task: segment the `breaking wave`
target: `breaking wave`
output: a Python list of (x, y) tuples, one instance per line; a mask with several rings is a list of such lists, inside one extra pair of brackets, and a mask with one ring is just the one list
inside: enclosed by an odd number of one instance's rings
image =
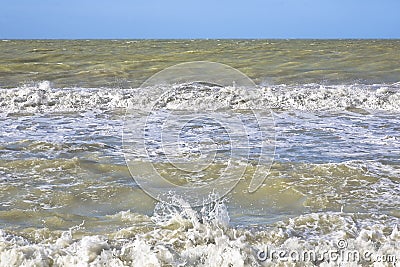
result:
[[(334, 263), (323, 257), (324, 251), (338, 251), (338, 249), (350, 249), (363, 255), (367, 253), (370, 258), (361, 258), (352, 264), (370, 264), (380, 255), (391, 255), (393, 259), (399, 259), (400, 255), (398, 248), (400, 237), (395, 218), (387, 217), (374, 218), (367, 214), (325, 213), (312, 213), (285, 220), (263, 228), (234, 228), (229, 225), (229, 216), (226, 205), (221, 201), (205, 206), (198, 210), (193, 209), (180, 199), (175, 199), (176, 207), (160, 203), (156, 205), (153, 216), (146, 216), (127, 211), (108, 216), (112, 219), (123, 220), (136, 226), (117, 230), (107, 235), (94, 235), (78, 234), (84, 227), (84, 223), (63, 232), (52, 232), (47, 229), (30, 230), (23, 236), (14, 235), (0, 230), (0, 266), (69, 266), (74, 265), (103, 266), (275, 266), (279, 263), (292, 266), (292, 259), (285, 263), (273, 258), (260, 258), (260, 251), (294, 251), (298, 253), (306, 249), (315, 253), (319, 260), (310, 258), (308, 264), (330, 266)], [(337, 258), (336, 263), (344, 263), (351, 259)], [(138, 221), (142, 222), (142, 227), (138, 226)]]
[(155, 100), (159, 104), (163, 104), (162, 108), (173, 109), (188, 109), (195, 107), (200, 109), (249, 108), (262, 110), (270, 108), (281, 110), (307, 110), (311, 111), (326, 110), (332, 111), (341, 110), (354, 110), (400, 112), (400, 83), (367, 85), (362, 84), (344, 85), (324, 85), (316, 84), (259, 86), (255, 88), (223, 87), (200, 83), (184, 84), (166, 87), (161, 85), (151, 88), (122, 89), (106, 88), (52, 88), (50, 82), (44, 81), (33, 85), (27, 85), (12, 89), (0, 89), (0, 110), (5, 113), (32, 112), (61, 112), (95, 110), (109, 110), (128, 107), (132, 108), (145, 109), (151, 108)]

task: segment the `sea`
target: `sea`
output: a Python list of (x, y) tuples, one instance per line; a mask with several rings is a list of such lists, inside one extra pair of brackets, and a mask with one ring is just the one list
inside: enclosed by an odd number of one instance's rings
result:
[(223, 40), (0, 40), (0, 266), (335, 266), (400, 266), (400, 40)]

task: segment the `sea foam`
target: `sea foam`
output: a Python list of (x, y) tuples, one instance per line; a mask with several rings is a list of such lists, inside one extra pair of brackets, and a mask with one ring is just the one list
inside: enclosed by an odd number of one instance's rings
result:
[[(276, 251), (293, 252), (292, 255), (301, 255), (302, 251), (312, 251), (322, 260), (304, 261), (305, 265), (319, 264), (321, 266), (331, 266), (336, 263), (351, 264), (355, 266), (375, 263), (376, 266), (389, 266), (394, 262), (377, 262), (378, 256), (388, 255), (397, 260), (400, 256), (398, 249), (400, 237), (395, 218), (387, 218), (387, 225), (376, 223), (376, 219), (367, 214), (352, 214), (327, 212), (313, 213), (292, 218), (264, 228), (234, 228), (228, 224), (229, 218), (226, 205), (221, 201), (213, 203), (198, 210), (193, 209), (181, 200), (176, 199), (176, 207), (161, 203), (155, 207), (154, 215), (146, 220), (154, 223), (155, 228), (145, 227), (141, 229), (125, 228), (105, 236), (97, 235), (74, 236), (74, 232), (85, 225), (84, 224), (59, 234), (57, 238), (49, 239), (43, 238), (32, 241), (0, 230), (0, 266), (69, 266), (73, 265), (84, 266), (231, 266), (275, 266), (279, 263), (283, 266), (291, 266), (299, 259), (289, 258), (285, 260), (274, 258), (263, 259), (258, 256), (260, 251)], [(368, 254), (369, 258), (364, 257), (356, 260), (338, 257), (333, 261), (323, 257), (325, 251), (338, 251), (338, 246), (342, 246), (342, 250), (356, 251), (361, 255)], [(134, 218), (136, 214), (126, 211), (111, 216), (115, 217)], [(49, 229), (37, 229), (37, 233), (43, 233)]]
[(310, 111), (327, 110), (331, 111), (340, 110), (354, 110), (361, 109), (367, 111), (383, 111), (396, 112), (400, 111), (400, 83), (369, 85), (360, 84), (346, 85), (325, 85), (313, 84), (260, 86), (253, 88), (229, 87), (221, 87), (198, 83), (167, 86), (160, 85), (150, 88), (120, 89), (114, 88), (52, 88), (50, 82), (44, 81), (37, 84), (24, 86), (17, 88), (0, 90), (0, 111), (9, 113), (28, 112), (60, 112), (96, 110), (109, 110), (121, 108), (146, 109), (151, 109), (155, 107), (170, 109), (219, 109), (230, 108), (245, 109), (249, 108), (263, 110), (270, 108), (281, 110), (306, 110)]

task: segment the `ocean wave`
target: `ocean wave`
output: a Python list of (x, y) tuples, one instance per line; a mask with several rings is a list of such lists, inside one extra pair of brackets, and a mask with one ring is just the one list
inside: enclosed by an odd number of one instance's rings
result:
[(122, 108), (149, 109), (156, 107), (168, 109), (222, 109), (227, 108), (264, 110), (270, 108), (280, 110), (293, 110), (326, 111), (348, 110), (363, 113), (370, 111), (377, 111), (400, 112), (400, 83), (367, 85), (363, 84), (343, 85), (332, 85), (308, 84), (259, 86), (254, 88), (222, 87), (201, 83), (185, 84), (169, 86), (162, 85), (149, 88), (123, 89), (111, 88), (52, 88), (50, 82), (44, 81), (33, 85), (26, 85), (18, 88), (8, 89), (0, 89), (0, 109), (3, 113), (60, 112), (96, 110), (110, 110)]
[[(268, 227), (258, 228), (234, 228), (229, 225), (229, 216), (226, 205), (222, 202), (215, 202), (198, 210), (193, 209), (181, 200), (175, 198), (177, 206), (170, 206), (160, 203), (156, 206), (153, 216), (149, 217), (126, 211), (111, 215), (110, 219), (122, 219), (133, 224), (147, 222), (143, 227), (127, 227), (105, 235), (79, 234), (80, 230), (84, 229), (84, 223), (63, 232), (46, 229), (30, 230), (23, 235), (14, 234), (4, 230), (0, 230), (0, 266), (68, 266), (73, 265), (100, 266), (275, 266), (279, 263), (283, 266), (294, 266), (293, 255), (300, 255), (305, 251), (311, 251), (317, 255), (317, 259), (309, 259), (299, 263), (326, 266), (331, 266), (335, 264), (371, 264), (378, 256), (389, 255), (398, 260), (400, 256), (398, 245), (400, 241), (400, 233), (396, 224), (396, 218), (381, 216), (375, 218), (369, 214), (334, 213), (330, 212), (303, 215), (282, 221)], [(335, 259), (327, 258), (326, 251), (348, 251), (370, 256), (369, 258), (361, 257), (357, 260), (339, 257)], [(286, 260), (277, 258), (260, 257), (260, 252), (281, 251), (292, 254)]]

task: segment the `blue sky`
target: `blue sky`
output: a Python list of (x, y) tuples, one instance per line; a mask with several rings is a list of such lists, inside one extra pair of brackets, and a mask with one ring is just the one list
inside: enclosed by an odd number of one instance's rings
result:
[(70, 39), (79, 38), (188, 38), (400, 38), (400, 0), (249, 0), (245, 1), (221, 0), (114, 0), (0, 0), (0, 38), (4, 39), (25, 38), (23, 39), (62, 38)]

